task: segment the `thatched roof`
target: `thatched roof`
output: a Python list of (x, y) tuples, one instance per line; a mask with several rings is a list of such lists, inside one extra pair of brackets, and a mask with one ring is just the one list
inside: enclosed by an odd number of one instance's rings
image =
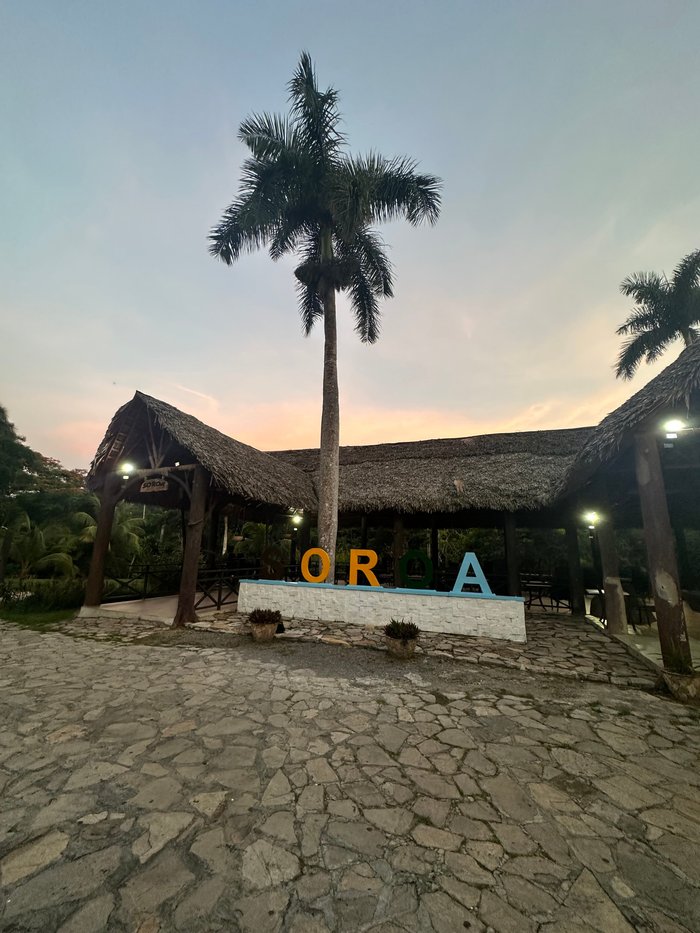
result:
[[(469, 510), (519, 511), (539, 509), (555, 503), (574, 459), (594, 429), (580, 428), (497, 434), (388, 444), (340, 447), (340, 510), (346, 512), (394, 511), (408, 513), (445, 513)], [(233, 498), (262, 504), (316, 511), (319, 449), (263, 452), (230, 437), (164, 402), (139, 392), (114, 415), (86, 480), (90, 488), (99, 488), (106, 474), (127, 458), (147, 467), (148, 434), (154, 426), (163, 431), (173, 444), (163, 465), (188, 457), (191, 462), (197, 461), (211, 474), (214, 485)]]
[[(534, 510), (552, 503), (575, 456), (590, 435), (592, 428), (577, 428), (500, 434), (388, 444), (340, 447), (340, 511), (454, 512), (465, 509), (485, 509), (501, 511)], [(318, 468), (318, 449), (273, 452), (273, 456), (306, 471), (316, 479)]]
[(148, 418), (164, 431), (179, 447), (192, 454), (192, 460), (198, 462), (211, 474), (213, 482), (218, 488), (236, 498), (288, 508), (316, 508), (316, 496), (310, 476), (296, 467), (257, 449), (233, 439), (169, 404), (137, 391), (133, 399), (117, 411), (110, 424), (89, 471), (87, 479), (88, 488), (98, 488), (105, 472), (115, 469), (117, 461), (125, 455), (124, 442), (131, 434), (146, 434), (148, 430)]
[(696, 404), (700, 395), (700, 342), (685, 349), (677, 359), (630, 398), (606, 417), (593, 432), (581, 450), (572, 468), (573, 475), (613, 460), (620, 451), (631, 443), (634, 433), (642, 428), (656, 413), (660, 418), (676, 411), (687, 413)]

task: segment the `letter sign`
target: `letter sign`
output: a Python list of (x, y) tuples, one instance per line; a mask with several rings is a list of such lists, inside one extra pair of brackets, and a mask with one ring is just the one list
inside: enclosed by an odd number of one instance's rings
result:
[[(301, 572), (305, 580), (310, 583), (321, 583), (325, 581), (330, 571), (330, 560), (329, 556), (325, 550), (321, 548), (312, 548), (305, 552), (301, 561)], [(318, 557), (321, 565), (319, 575), (313, 575), (309, 567), (310, 558), (314, 556)]]
[(480, 588), (480, 592), (485, 595), (493, 595), (490, 587), (486, 579), (475, 553), (471, 552), (467, 552), (464, 556), (463, 561), (452, 591), (453, 594), (461, 594), (465, 585), (469, 584), (476, 585)]
[[(358, 579), (358, 573), (362, 573), (371, 586), (376, 587), (380, 585), (375, 575), (372, 571), (378, 562), (378, 556), (375, 551), (367, 549), (351, 549), (350, 553), (349, 576), (349, 581), (350, 585), (357, 585)], [(360, 558), (367, 558), (362, 563)]]

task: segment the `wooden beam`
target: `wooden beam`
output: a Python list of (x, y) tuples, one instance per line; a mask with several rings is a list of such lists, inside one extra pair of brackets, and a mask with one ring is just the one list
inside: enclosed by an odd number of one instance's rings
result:
[(103, 597), (105, 565), (111, 537), (114, 515), (120, 492), (118, 482), (109, 476), (103, 489), (99, 495), (100, 503), (97, 519), (97, 523), (86, 587), (84, 605), (88, 607), (99, 607)]
[(504, 533), (504, 543), (507, 578), (507, 594), (513, 596), (521, 596), (519, 557), (517, 543), (517, 531), (515, 514), (507, 511), (504, 515), (503, 527)]
[(644, 534), (648, 558), (649, 572), (655, 604), (660, 645), (665, 669), (677, 673), (690, 673), (693, 669), (684, 613), (673, 534), (669, 514), (657, 437), (652, 432), (635, 436), (635, 464), (644, 528)]
[(585, 614), (584, 584), (581, 564), (577, 523), (572, 520), (567, 523), (565, 528), (569, 574), (570, 604), (572, 614)]
[(201, 545), (206, 509), (207, 487), (207, 473), (198, 465), (194, 473), (183, 559), (177, 610), (173, 624), (174, 629), (198, 621), (194, 608)]

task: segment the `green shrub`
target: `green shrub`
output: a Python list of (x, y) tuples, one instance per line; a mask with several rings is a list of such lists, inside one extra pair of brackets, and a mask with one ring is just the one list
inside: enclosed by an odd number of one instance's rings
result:
[(279, 625), (281, 622), (281, 614), (278, 610), (262, 609), (253, 609), (249, 615), (249, 622), (252, 624), (274, 624)]
[(419, 632), (419, 628), (413, 623), (402, 620), (392, 619), (384, 628), (384, 632), (387, 637), (393, 638), (405, 642), (417, 639)]
[(18, 612), (40, 612), (64, 609), (77, 609), (82, 605), (84, 598), (84, 583), (73, 580), (48, 579), (50, 580), (27, 580), (21, 586), (8, 583), (3, 583), (0, 589), (0, 606)]

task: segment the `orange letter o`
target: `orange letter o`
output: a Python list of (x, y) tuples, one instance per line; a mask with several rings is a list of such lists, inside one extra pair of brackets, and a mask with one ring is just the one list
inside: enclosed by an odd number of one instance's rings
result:
[[(325, 550), (321, 548), (310, 548), (303, 556), (301, 562), (301, 572), (305, 580), (310, 583), (321, 583), (325, 581), (330, 571), (330, 560), (329, 556)], [(310, 557), (317, 556), (321, 564), (320, 573), (315, 577), (311, 572), (309, 566)]]

